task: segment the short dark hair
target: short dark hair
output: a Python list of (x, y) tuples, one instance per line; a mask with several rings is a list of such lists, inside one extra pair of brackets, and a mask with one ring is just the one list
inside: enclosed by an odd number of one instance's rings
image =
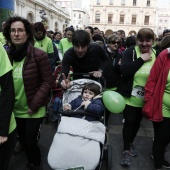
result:
[(130, 36), (128, 37), (127, 37), (125, 42), (125, 46), (128, 48), (131, 46), (136, 45), (136, 37), (134, 36)]
[(170, 32), (170, 29), (165, 29), (163, 32), (163, 38), (165, 34)]
[(103, 37), (101, 35), (97, 34), (95, 34), (95, 36), (94, 34), (92, 38), (94, 42), (96, 41), (100, 41), (104, 42)]
[(138, 31), (137, 38), (138, 40), (142, 39), (146, 39), (144, 38), (148, 39), (152, 39), (154, 42), (154, 38), (155, 36), (153, 30), (149, 28), (142, 28)]
[(74, 33), (75, 30), (74, 29), (71, 25), (69, 28), (68, 26), (65, 30), (65, 32), (70, 31)]
[(55, 32), (54, 35), (55, 36), (58, 34), (62, 35), (61, 34), (60, 32)]
[(95, 96), (101, 93), (100, 86), (95, 83), (89, 83), (85, 85), (82, 90), (82, 95), (84, 91), (85, 90), (89, 90), (93, 92), (94, 92)]
[(78, 46), (82, 46), (82, 47), (86, 46), (90, 44), (90, 37), (88, 33), (86, 31), (82, 30), (77, 30), (73, 33), (72, 40), (73, 47), (74, 45)]
[(93, 35), (94, 31), (93, 27), (89, 26), (86, 26), (85, 29), (89, 29), (92, 35)]
[(34, 31), (42, 31), (44, 36), (46, 34), (46, 30), (43, 23), (41, 22), (37, 22), (33, 25)]
[(26, 19), (19, 16), (12, 16), (14, 17), (9, 17), (6, 21), (4, 27), (3, 34), (8, 42), (11, 43), (12, 43), (10, 35), (11, 24), (18, 21), (22, 22), (25, 28), (26, 33), (29, 35), (27, 41), (33, 44), (34, 44), (33, 29), (32, 24)]

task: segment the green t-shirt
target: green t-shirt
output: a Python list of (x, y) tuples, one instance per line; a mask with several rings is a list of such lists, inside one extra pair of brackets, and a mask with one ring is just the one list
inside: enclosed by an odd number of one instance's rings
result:
[[(124, 97), (125, 99), (125, 103), (128, 105), (136, 107), (143, 107), (144, 88), (145, 85), (147, 80), (150, 73), (150, 71), (156, 59), (156, 55), (155, 57), (156, 52), (154, 49), (151, 55), (152, 56), (152, 60), (145, 62), (134, 75), (133, 84), (131, 96), (130, 98)], [(135, 50), (137, 54), (137, 58), (139, 58), (141, 55), (141, 53), (138, 46), (137, 47), (136, 45)]]
[(163, 99), (163, 106), (162, 107), (163, 117), (167, 117), (170, 118), (170, 71), (167, 78), (167, 80), (164, 92)]
[(63, 38), (62, 40), (61, 38), (58, 48), (61, 52), (64, 57), (64, 53), (70, 48), (74, 46), (73, 45), (71, 41), (70, 43), (67, 39), (68, 38)]
[[(6, 52), (1, 43), (0, 44), (0, 77), (2, 76), (11, 70), (12, 70), (12, 67)], [(14, 114), (12, 113), (10, 121), (9, 131), (9, 135), (16, 127), (16, 123), (14, 118)], [(0, 90), (1, 92), (1, 88)]]
[(28, 114), (28, 107), (29, 109), (27, 102), (23, 80), (22, 72), (23, 66), (25, 59), (25, 58), (20, 62), (13, 61), (13, 76), (15, 92), (15, 96), (14, 113), (15, 117), (22, 118), (37, 118), (44, 117), (45, 115), (45, 106), (39, 108), (39, 109), (36, 113), (32, 114), (33, 115)]
[(39, 41), (35, 40), (34, 48), (35, 47), (36, 47), (46, 52), (47, 54), (54, 53), (53, 45), (52, 40), (48, 37), (46, 35), (44, 39)]
[(2, 32), (0, 32), (0, 41), (2, 44), (3, 45), (7, 44), (6, 43), (5, 38)]

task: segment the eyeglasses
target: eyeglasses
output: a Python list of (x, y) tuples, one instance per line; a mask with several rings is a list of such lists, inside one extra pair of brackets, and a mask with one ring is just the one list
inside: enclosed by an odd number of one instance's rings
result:
[(112, 41), (111, 44), (116, 44), (116, 42), (119, 46), (120, 42), (116, 41)]
[(16, 30), (15, 29), (11, 29), (10, 32), (12, 34), (17, 34), (15, 33), (19, 34), (23, 34), (21, 33), (25, 32), (25, 30), (20, 28)]

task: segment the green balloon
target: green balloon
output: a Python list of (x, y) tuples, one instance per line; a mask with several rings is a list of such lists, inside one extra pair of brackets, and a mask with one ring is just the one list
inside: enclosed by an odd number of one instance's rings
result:
[(110, 112), (115, 113), (119, 113), (123, 111), (125, 107), (125, 101), (123, 97), (118, 93), (114, 91), (106, 91), (103, 93), (102, 100), (103, 98), (103, 102), (105, 106)]

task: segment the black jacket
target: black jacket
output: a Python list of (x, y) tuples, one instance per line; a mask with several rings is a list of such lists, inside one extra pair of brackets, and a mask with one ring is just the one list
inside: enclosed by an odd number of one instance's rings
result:
[(9, 127), (11, 115), (13, 110), (14, 102), (14, 88), (12, 74), (12, 70), (8, 72), (7, 73), (0, 77), (0, 85), (1, 89), (0, 100), (0, 136), (8, 136)]
[(122, 56), (118, 51), (116, 51), (113, 53), (109, 52), (106, 48), (107, 55), (108, 53), (109, 59), (110, 61), (108, 65), (105, 69), (103, 75), (105, 77), (106, 81), (106, 86), (107, 88), (111, 88), (118, 87), (119, 82), (121, 77), (120, 65), (118, 63), (120, 60)]
[[(87, 50), (86, 54), (81, 58), (78, 58), (75, 52), (73, 47), (72, 47), (65, 52), (62, 62), (62, 73), (63, 73), (67, 76), (70, 70), (70, 65), (72, 68), (74, 73), (86, 73), (94, 71), (98, 71), (99, 69), (103, 71), (104, 71), (107, 66), (109, 62), (109, 59), (105, 51), (102, 47), (95, 43), (90, 43)], [(73, 79), (77, 79), (82, 78), (82, 76), (74, 76)], [(60, 76), (60, 83), (62, 79), (62, 76)]]
[[(144, 60), (140, 57), (141, 58), (137, 58), (137, 55), (135, 50), (135, 46), (132, 46), (125, 51), (122, 56), (121, 69), (122, 76), (121, 79), (118, 89), (118, 92), (122, 95), (130, 98), (131, 96), (132, 89), (134, 76), (135, 74), (138, 70), (144, 63)], [(159, 51), (156, 51), (156, 58), (159, 54)]]

